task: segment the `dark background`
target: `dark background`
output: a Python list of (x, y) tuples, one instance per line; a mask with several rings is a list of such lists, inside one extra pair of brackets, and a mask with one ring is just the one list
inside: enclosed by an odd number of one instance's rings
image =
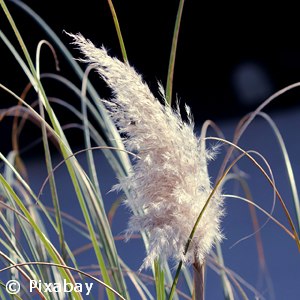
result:
[[(181, 103), (186, 103), (192, 107), (192, 111), (198, 124), (207, 119), (218, 120), (241, 116), (257, 107), (261, 102), (274, 92), (300, 79), (300, 49), (297, 18), (293, 18), (293, 7), (288, 8), (288, 16), (282, 7), (278, 15), (255, 5), (244, 7), (230, 7), (187, 0), (184, 8), (176, 62), (173, 95), (179, 99)], [(157, 81), (166, 82), (169, 55), (178, 1), (114, 1), (130, 62), (142, 75), (157, 96)], [(121, 54), (111, 15), (107, 1), (91, 0), (78, 3), (71, 1), (28, 1), (23, 1), (39, 14), (58, 35), (75, 57), (80, 55), (70, 44), (70, 39), (62, 30), (74, 33), (80, 32), (99, 46), (104, 45), (111, 55), (121, 58)], [(34, 59), (37, 43), (42, 39), (49, 39), (29, 16), (9, 1), (6, 2)], [(1, 68), (0, 81), (12, 89), (19, 95), (28, 81), (5, 46), (1, 42)], [(296, 89), (270, 105), (266, 111), (282, 110), (299, 104), (299, 91)], [(46, 46), (42, 51), (41, 67), (43, 72), (55, 72), (53, 57)], [(60, 62), (60, 74), (80, 85), (79, 81), (64, 59), (62, 54), (58, 52), (58, 58)], [(71, 96), (61, 88), (50, 86), (44, 83), (49, 96), (58, 96), (70, 103), (74, 103)], [(15, 41), (12, 31), (3, 13), (1, 12), (1, 29), (11, 40)], [(75, 121), (72, 115), (58, 110), (57, 115), (67, 123)], [(1, 92), (1, 106), (11, 106), (14, 101)], [(102, 97), (109, 97), (109, 92), (103, 86), (102, 82), (98, 80), (97, 84)], [(82, 140), (70, 132), (74, 146), (80, 145)], [(10, 121), (5, 120), (7, 129), (2, 134), (9, 136)], [(5, 153), (10, 149), (11, 145), (2, 143), (1, 148)], [(25, 130), (21, 138), (25, 141), (29, 139)], [(31, 137), (35, 129), (29, 133)]]

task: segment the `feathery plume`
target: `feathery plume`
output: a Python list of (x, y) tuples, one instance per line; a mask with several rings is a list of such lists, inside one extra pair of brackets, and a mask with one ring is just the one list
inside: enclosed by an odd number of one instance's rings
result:
[[(203, 142), (194, 135), (194, 126), (191, 115), (190, 109), (186, 107), (189, 122), (183, 122), (178, 109), (174, 111), (166, 102), (163, 106), (153, 95), (138, 73), (129, 65), (109, 56), (104, 48), (98, 49), (90, 41), (85, 39), (81, 34), (75, 35), (69, 35), (74, 38), (74, 42), (85, 56), (83, 61), (94, 65), (99, 74), (112, 90), (114, 98), (105, 102), (112, 118), (121, 133), (125, 133), (124, 143), (127, 150), (138, 152), (139, 159), (135, 161), (132, 172), (127, 178), (120, 180), (119, 186), (130, 191), (130, 195), (126, 201), (129, 208), (142, 208), (144, 212), (142, 216), (132, 215), (129, 221), (128, 232), (145, 231), (149, 233), (149, 247), (148, 254), (143, 263), (143, 267), (149, 267), (155, 259), (162, 255), (168, 258), (173, 258), (177, 263), (181, 260), (188, 264), (196, 262), (202, 264), (213, 245), (215, 240), (221, 240), (220, 219), (223, 214), (222, 204), (223, 200), (220, 191), (216, 192), (205, 211), (201, 219), (187, 253), (184, 255), (185, 245), (194, 225), (212, 190), (207, 169), (208, 153)], [(160, 91), (163, 96), (163, 89), (160, 85)]]

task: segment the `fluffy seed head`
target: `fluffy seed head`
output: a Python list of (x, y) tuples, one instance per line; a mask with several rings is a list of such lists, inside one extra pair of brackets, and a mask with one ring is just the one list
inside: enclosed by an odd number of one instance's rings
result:
[(221, 240), (220, 219), (223, 213), (222, 206), (223, 200), (219, 190), (214, 194), (201, 219), (187, 253), (184, 256), (184, 249), (191, 231), (212, 190), (207, 169), (208, 154), (204, 142), (199, 140), (194, 134), (194, 127), (189, 108), (186, 107), (189, 122), (183, 122), (178, 109), (174, 111), (168, 104), (163, 105), (155, 98), (138, 73), (129, 65), (109, 56), (104, 48), (98, 49), (88, 40), (79, 34), (72, 36), (76, 44), (85, 56), (83, 61), (94, 65), (102, 78), (112, 90), (114, 98), (106, 102), (107, 107), (113, 120), (121, 133), (127, 134), (124, 143), (127, 150), (138, 152), (139, 158), (133, 166), (133, 170), (127, 178), (120, 180), (119, 187), (130, 191), (130, 195), (126, 201), (129, 208), (135, 210), (140, 207), (144, 210), (144, 215), (132, 215), (129, 221), (128, 232), (145, 231), (149, 234), (149, 248), (143, 266), (148, 268), (159, 255), (174, 259), (176, 263), (181, 260), (185, 263), (203, 262), (211, 249), (215, 240)]

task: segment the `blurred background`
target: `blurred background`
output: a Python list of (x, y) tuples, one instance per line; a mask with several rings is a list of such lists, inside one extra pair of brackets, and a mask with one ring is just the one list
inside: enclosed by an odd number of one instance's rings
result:
[[(176, 60), (173, 95), (178, 98), (181, 108), (185, 102), (191, 107), (198, 130), (206, 119), (214, 120), (222, 129), (227, 139), (232, 139), (235, 126), (241, 117), (254, 109), (276, 91), (300, 80), (300, 46), (297, 19), (292, 16), (293, 8), (289, 8), (287, 16), (283, 9), (279, 15), (271, 14), (267, 11), (262, 11), (260, 6), (224, 8), (215, 3), (210, 4), (187, 0), (184, 8)], [(234, 200), (227, 200), (227, 215), (223, 223), (226, 239), (223, 244), (225, 263), (261, 292), (265, 299), (299, 299), (300, 260), (294, 242), (278, 227), (270, 221), (261, 232), (268, 271), (263, 272), (259, 267), (255, 238), (252, 237), (232, 248), (234, 242), (254, 232), (247, 204)], [(115, 0), (114, 4), (119, 20), (130, 64), (141, 74), (157, 97), (157, 81), (165, 85), (174, 24), (179, 1), (125, 1)], [(70, 39), (63, 31), (74, 33), (80, 32), (98, 46), (104, 45), (112, 56), (122, 57), (107, 0), (88, 0), (77, 3), (73, 1), (23, 1), (45, 20), (76, 58), (81, 56), (70, 43)], [(265, 109), (276, 122), (285, 140), (295, 172), (296, 183), (300, 177), (299, 143), (300, 115), (299, 87), (283, 95)], [(281, 153), (273, 133), (265, 121), (259, 119), (252, 124), (240, 144), (246, 149), (254, 149), (265, 155), (272, 167), (276, 181), (289, 209), (293, 210), (290, 190)], [(33, 59), (39, 40), (49, 38), (27, 14), (10, 1), (6, 1)], [(0, 82), (20, 95), (28, 82), (25, 76), (4, 44), (0, 43), (1, 63)], [(269, 212), (272, 206), (272, 191), (261, 174), (249, 162), (243, 161), (240, 167), (245, 171), (254, 190), (253, 198)], [(42, 143), (37, 143), (22, 154), (27, 161), (31, 182), (38, 191), (46, 175), (39, 162), (43, 158)], [(62, 53), (57, 52), (60, 71), (55, 71), (55, 63), (50, 50), (45, 46), (41, 56), (41, 72), (54, 72), (66, 77), (80, 87), (81, 83), (66, 62)], [(137, 270), (142, 262), (144, 256), (143, 249), (132, 255), (132, 249), (137, 249), (136, 241), (124, 242), (119, 240), (118, 246), (130, 265)], [(97, 153), (96, 160), (103, 171), (102, 184), (103, 194), (109, 206), (114, 196), (107, 193), (116, 179), (106, 175), (111, 171), (101, 154)], [(73, 105), (80, 107), (80, 102), (66, 89), (45, 80), (45, 86), (49, 96), (58, 97)], [(222, 299), (222, 293), (220, 281), (213, 271), (208, 271), (207, 299)], [(11, 149), (11, 119), (7, 118), (1, 122), (1, 135), (0, 150), (6, 155)], [(25, 149), (39, 138), (41, 130), (27, 122), (21, 136), (21, 148)], [(119, 235), (125, 227), (129, 213), (122, 207), (116, 215), (113, 230)], [(68, 130), (67, 135), (74, 149), (83, 149), (83, 139), (78, 130)], [(79, 122), (69, 111), (53, 107), (62, 124)], [(94, 73), (90, 78), (104, 98), (109, 98), (111, 93)], [(2, 11), (0, 29), (17, 45), (16, 40)], [(66, 201), (62, 207), (71, 214), (77, 210), (72, 202), (72, 192), (64, 189)], [(9, 107), (16, 102), (0, 90), (1, 108)], [(213, 180), (216, 176), (220, 164), (218, 159), (210, 165)], [(278, 219), (287, 224), (278, 202), (274, 212)], [(230, 181), (225, 193), (239, 193), (237, 186)], [(68, 185), (63, 168), (56, 174), (62, 178), (62, 188)], [(35, 101), (37, 97), (33, 93), (28, 95), (28, 101)], [(267, 219), (264, 215), (258, 215), (261, 224)], [(74, 249), (78, 242), (74, 234)], [(45, 190), (45, 202), (48, 197)], [(85, 164), (84, 156), (81, 163)]]
[[(296, 18), (291, 15), (283, 20), (276, 14), (269, 14), (255, 6), (244, 8), (216, 7), (211, 3), (200, 4), (196, 1), (189, 1), (185, 3), (177, 54), (174, 81), (174, 95), (182, 102), (191, 106), (195, 120), (201, 123), (205, 119), (220, 120), (241, 116), (253, 109), (275, 91), (299, 80), (300, 58), (299, 59), (300, 44), (297, 35), (298, 27)], [(143, 77), (153, 92), (157, 94), (157, 82), (161, 81), (165, 85), (174, 24), (177, 10), (178, 1), (114, 1), (128, 54), (129, 61)], [(27, 1), (23, 1), (42, 17), (78, 59), (79, 54), (70, 43), (70, 39), (63, 31), (75, 33), (80, 32), (99, 46), (104, 45), (112, 56), (121, 57), (117, 36), (107, 1), (89, 0), (79, 5), (69, 1)], [(48, 38), (30, 17), (12, 3), (9, 7), (19, 26), (27, 46), (34, 58), (37, 44), (40, 40)], [(2, 42), (0, 46), (2, 57), (1, 70), (12, 70), (0, 72), (1, 82), (6, 83), (20, 93), (28, 82)], [(268, 110), (284, 110), (298, 105), (299, 89), (295, 89), (268, 106)], [(42, 51), (42, 60), (41, 67), (43, 72), (55, 72), (53, 56), (46, 46)], [(76, 82), (77, 78), (66, 63), (61, 53), (57, 53), (60, 64), (60, 74)], [(1, 28), (8, 37), (15, 39), (3, 14), (1, 12)], [(72, 116), (64, 113), (66, 121), (72, 120)], [(98, 82), (99, 89), (102, 83)]]

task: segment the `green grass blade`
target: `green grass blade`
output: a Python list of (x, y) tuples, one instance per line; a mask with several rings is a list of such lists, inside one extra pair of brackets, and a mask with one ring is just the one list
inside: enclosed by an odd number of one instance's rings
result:
[(175, 63), (178, 40), (178, 39), (180, 28), (180, 26), (184, 4), (185, 0), (180, 0), (176, 18), (173, 36), (171, 50), (169, 61), (168, 73), (167, 77), (166, 88), (166, 100), (169, 105), (171, 105), (172, 101), (173, 80), (174, 74)]
[[(64, 234), (61, 217), (60, 210), (58, 195), (56, 186), (55, 177), (51, 176), (49, 180), (51, 196), (53, 205), (55, 209), (56, 215), (56, 222), (59, 234), (59, 238), (62, 255), (63, 259), (65, 260), (67, 256), (65, 247), (64, 238)], [(44, 122), (41, 124), (42, 132), (42, 137), (46, 164), (48, 175), (53, 170), (52, 161), (48, 140), (47, 130)], [(37, 76), (40, 81), (40, 54), (41, 48), (44, 42), (43, 41), (38, 44), (36, 56), (36, 62)], [(39, 106), (40, 114), (43, 119), (45, 118), (44, 113), (44, 109), (43, 105), (41, 101), (41, 97), (39, 97)]]
[[(93, 69), (93, 67), (89, 66), (85, 72), (85, 74), (84, 78), (82, 82), (81, 99), (81, 105), (82, 117), (83, 127), (84, 137), (85, 147), (86, 149), (90, 149), (92, 145), (91, 146), (91, 141), (89, 125), (88, 114), (87, 112), (86, 89), (89, 71)], [(101, 197), (101, 194), (97, 173), (96, 171), (94, 159), (92, 151), (88, 150), (86, 153), (89, 171), (89, 174), (97, 194)], [(103, 199), (101, 198), (101, 203), (103, 203)]]
[(114, 23), (118, 38), (124, 62), (128, 62), (128, 59), (126, 50), (122, 35), (121, 30), (117, 16), (112, 0), (107, 0), (110, 8)]
[(177, 284), (179, 279), (179, 277), (183, 263), (184, 262), (180, 261), (175, 274), (173, 282), (168, 298), (168, 300), (172, 300), (174, 296), (176, 289)]
[(155, 260), (154, 264), (155, 276), (156, 292), (157, 300), (165, 300), (165, 287), (164, 272), (161, 267), (161, 265), (159, 261), (157, 260)]

